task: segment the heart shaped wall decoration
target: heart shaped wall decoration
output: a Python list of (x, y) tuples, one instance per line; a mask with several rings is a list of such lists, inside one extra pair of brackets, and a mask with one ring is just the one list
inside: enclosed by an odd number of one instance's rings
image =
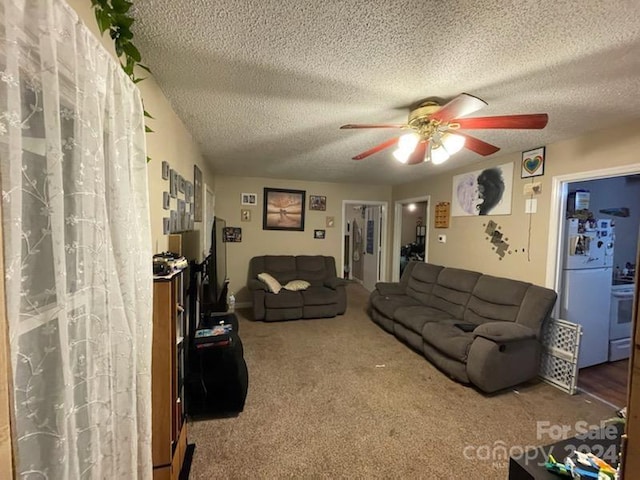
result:
[(544, 173), (545, 147), (541, 147), (528, 151), (522, 153), (521, 178), (525, 178), (543, 175)]

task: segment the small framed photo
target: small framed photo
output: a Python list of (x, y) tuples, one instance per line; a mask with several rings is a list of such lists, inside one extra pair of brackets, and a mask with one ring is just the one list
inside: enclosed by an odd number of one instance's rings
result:
[(203, 179), (201, 170), (199, 169), (197, 165), (194, 165), (194, 222), (202, 222), (203, 211)]
[(170, 210), (170, 222), (169, 231), (170, 233), (174, 233), (178, 231), (178, 224), (177, 226), (178, 218), (178, 212), (174, 210)]
[(168, 162), (166, 161), (162, 161), (162, 179), (167, 180), (169, 179), (170, 167)]
[(193, 185), (190, 181), (185, 181), (185, 187), (184, 185), (185, 193), (185, 200), (190, 201), (193, 195)]
[(253, 193), (242, 193), (241, 196), (241, 205), (257, 205), (257, 194)]
[(163, 192), (163, 209), (165, 210), (169, 210), (170, 206), (170, 197), (171, 199), (169, 192)]
[(325, 239), (325, 230), (324, 230), (316, 229), (318, 230), (314, 230), (314, 239)]
[(530, 150), (522, 153), (521, 174), (521, 178), (529, 178), (544, 175), (545, 151), (545, 146)]
[(224, 227), (223, 232), (223, 242), (242, 242), (242, 229), (239, 227)]
[(325, 211), (326, 209), (326, 196), (310, 195), (309, 200), (309, 209), (312, 210), (321, 211)]
[(241, 221), (246, 222), (250, 222), (251, 220), (251, 210), (247, 209), (241, 209)]
[(173, 199), (177, 197), (178, 187), (177, 182), (178, 184), (178, 175), (176, 171), (172, 169), (170, 169), (170, 173), (169, 177), (170, 183), (170, 195)]
[(185, 189), (185, 183), (184, 176), (183, 178), (180, 174), (178, 177), (178, 191), (182, 193), (184, 193)]
[(163, 220), (163, 234), (166, 235), (170, 233), (170, 218), (168, 217), (164, 217)]

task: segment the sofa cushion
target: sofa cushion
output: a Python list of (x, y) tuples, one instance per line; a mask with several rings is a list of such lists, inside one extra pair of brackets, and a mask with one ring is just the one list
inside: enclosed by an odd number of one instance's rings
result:
[(419, 306), (413, 306), (399, 307), (394, 313), (395, 320), (399, 323), (416, 333), (421, 334), (424, 324), (430, 321), (436, 321), (448, 319), (452, 317), (445, 312), (432, 308), (421, 305)]
[(486, 275), (479, 278), (473, 291), (464, 315), (464, 321), (478, 325), (486, 322), (499, 321), (515, 321), (525, 294), (531, 284), (505, 278), (500, 278)]
[[(325, 278), (331, 277), (335, 277), (335, 262), (333, 257), (303, 255), (295, 257), (296, 266), (298, 273), (298, 278), (308, 281), (313, 286), (319, 286), (323, 285)], [(329, 264), (328, 266), (327, 258), (333, 263), (333, 270)]]
[(269, 292), (276, 294), (278, 294), (282, 288), (282, 285), (274, 277), (264, 271), (263, 273), (258, 274), (258, 279), (265, 284)]
[(263, 268), (258, 271), (261, 272), (267, 272), (275, 278), (282, 284), (285, 284), (290, 281), (299, 278), (297, 275), (295, 257), (288, 255), (268, 255), (263, 257)]
[(429, 322), (424, 325), (422, 332), (422, 336), (425, 342), (432, 346), (445, 355), (461, 362), (466, 363), (467, 358), (470, 347), (474, 339), (474, 334), (470, 332), (466, 332), (455, 326), (452, 321), (443, 321), (439, 322)]
[(535, 331), (538, 337), (540, 334), (542, 323), (548, 318), (555, 303), (557, 296), (555, 291), (535, 285), (531, 285), (528, 289), (525, 295), (516, 319), (516, 323), (527, 326)]
[(300, 292), (302, 296), (305, 306), (314, 305), (324, 305), (333, 304), (338, 302), (338, 294), (335, 290), (321, 286), (310, 286), (309, 288)]
[(269, 293), (265, 294), (265, 306), (268, 308), (294, 308), (303, 306), (303, 300), (301, 292), (284, 290), (283, 288), (278, 295)]
[(478, 280), (482, 274), (476, 272), (451, 268), (444, 268), (439, 273), (436, 286), (434, 285), (428, 305), (437, 309), (449, 313), (453, 318), (462, 319), (466, 307), (472, 292)]
[(419, 302), (412, 298), (405, 295), (389, 295), (387, 296), (379, 296), (371, 299), (371, 305), (381, 313), (389, 318), (394, 318), (394, 312), (401, 307), (420, 305)]
[(407, 282), (406, 294), (417, 300), (424, 305), (428, 304), (433, 288), (436, 283), (439, 274), (443, 267), (426, 263), (416, 263)]

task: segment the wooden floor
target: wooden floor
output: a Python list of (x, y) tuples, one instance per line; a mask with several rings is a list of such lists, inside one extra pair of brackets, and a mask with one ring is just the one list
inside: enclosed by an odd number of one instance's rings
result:
[(629, 361), (626, 359), (615, 362), (603, 364), (581, 369), (578, 376), (578, 387), (583, 390), (607, 401), (615, 405), (620, 408), (626, 406), (627, 400), (627, 389)]

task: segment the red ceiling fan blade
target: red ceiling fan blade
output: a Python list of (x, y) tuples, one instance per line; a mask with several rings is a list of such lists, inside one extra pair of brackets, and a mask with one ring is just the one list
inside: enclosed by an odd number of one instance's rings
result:
[(394, 145), (399, 141), (399, 137), (395, 137), (388, 140), (372, 148), (351, 158), (354, 160), (361, 160), (382, 150), (390, 147)]
[(481, 155), (486, 156), (493, 154), (500, 150), (500, 148), (483, 141), (477, 138), (462, 132), (454, 131), (455, 135), (460, 135), (466, 138), (465, 142), (464, 147), (472, 151)]
[(361, 129), (382, 128), (397, 128), (395, 129), (409, 128), (408, 124), (348, 124), (340, 126), (340, 129)]
[(425, 161), (425, 157), (428, 144), (428, 140), (421, 140), (416, 147), (413, 153), (409, 157), (406, 163), (408, 165), (413, 165), (421, 163)]
[(447, 103), (429, 117), (430, 120), (437, 120), (441, 122), (449, 122), (451, 119), (468, 115), (477, 111), (488, 104), (481, 99), (465, 93), (463, 93)]
[(460, 129), (542, 129), (548, 124), (548, 114), (526, 114), (524, 115), (509, 115), (503, 116), (483, 117), (455, 119), (451, 120), (450, 124), (458, 124)]

